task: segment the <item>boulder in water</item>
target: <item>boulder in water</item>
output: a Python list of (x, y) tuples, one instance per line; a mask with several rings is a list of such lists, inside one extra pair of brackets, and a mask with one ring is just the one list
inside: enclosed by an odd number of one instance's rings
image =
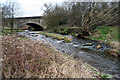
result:
[(90, 43), (85, 43), (87, 44), (83, 44), (83, 46), (92, 46), (94, 44)]
[(102, 48), (101, 47), (101, 45), (99, 45), (95, 48), (98, 49)]
[(106, 52), (114, 56), (119, 57), (120, 57), (120, 55), (119, 50), (115, 49), (105, 49), (104, 52)]

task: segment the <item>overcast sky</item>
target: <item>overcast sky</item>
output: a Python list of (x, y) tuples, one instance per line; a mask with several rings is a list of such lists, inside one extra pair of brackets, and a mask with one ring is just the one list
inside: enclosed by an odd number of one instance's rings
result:
[[(42, 7), (43, 7), (44, 3), (52, 3), (53, 4), (58, 3), (58, 4), (63, 2), (66, 1), (81, 1), (79, 0), (12, 0), (18, 2), (20, 5), (22, 12), (23, 12), (22, 17), (36, 16), (41, 16), (43, 13)], [(8, 0), (0, 0), (0, 2), (3, 2)], [(112, 1), (110, 0), (102, 0), (105, 1)], [(112, 0), (115, 1), (117, 0)], [(84, 1), (86, 1), (84, 0), (82, 0)], [(99, 1), (101, 0), (97, 0)], [(86, 0), (87, 1), (89, 0)], [(45, 8), (43, 8), (43, 9), (44, 9)]]
[[(42, 8), (44, 3), (53, 3), (53, 4), (57, 3), (61, 3), (66, 0), (12, 0), (15, 1), (19, 3), (21, 8), (22, 8), (23, 12), (22, 16), (28, 17), (29, 16), (40, 16), (44, 13), (43, 12)], [(3, 2), (7, 0), (5, 0), (0, 0), (0, 2)]]

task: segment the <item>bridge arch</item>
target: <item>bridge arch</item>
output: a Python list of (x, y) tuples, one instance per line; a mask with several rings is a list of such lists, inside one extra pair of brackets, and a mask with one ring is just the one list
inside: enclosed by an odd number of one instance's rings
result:
[(27, 22), (26, 24), (25, 22), (21, 28), (22, 29), (32, 30), (37, 31), (43, 31), (43, 27), (40, 25), (36, 23), (31, 22)]
[(34, 23), (26, 23), (26, 25), (28, 25), (33, 28), (34, 28), (35, 31), (43, 31), (43, 27), (38, 24)]

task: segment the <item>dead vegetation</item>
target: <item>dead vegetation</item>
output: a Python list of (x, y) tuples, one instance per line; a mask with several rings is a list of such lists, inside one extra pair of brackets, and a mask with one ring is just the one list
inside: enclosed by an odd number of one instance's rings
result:
[[(72, 57), (68, 55), (66, 56), (63, 54), (59, 52), (53, 47), (50, 44), (43, 42), (31, 40), (30, 39), (24, 40), (17, 37), (15, 36), (17, 35), (12, 36), (8, 35), (9, 36), (3, 37), (3, 57), (2, 74), (3, 78), (96, 78), (97, 76), (96, 74), (87, 68), (82, 65), (84, 63), (80, 60), (76, 60)], [(87, 64), (90, 68), (91, 66)]]

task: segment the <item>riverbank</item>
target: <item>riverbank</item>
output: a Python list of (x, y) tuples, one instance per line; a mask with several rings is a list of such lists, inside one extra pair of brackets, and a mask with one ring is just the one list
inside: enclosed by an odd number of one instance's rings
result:
[[(103, 54), (104, 53), (110, 55), (112, 55), (118, 57), (120, 56), (120, 49), (119, 45), (120, 43), (119, 42), (120, 38), (120, 34), (118, 30), (119, 30), (119, 27), (115, 26), (97, 26), (95, 30), (91, 32), (91, 35), (89, 36), (84, 36), (83, 38), (87, 40), (92, 40), (96, 42), (109, 45), (109, 46), (115, 48), (113, 49), (108, 49), (104, 50)], [(56, 28), (55, 29), (56, 33), (63, 34), (72, 35), (73, 36), (77, 36), (79, 31), (78, 31), (77, 27), (73, 27), (69, 28), (69, 27), (62, 25), (64, 26), (59, 26)], [(99, 44), (94, 48), (99, 49), (103, 47)], [(48, 32), (55, 32), (51, 30), (51, 31)]]
[[(115, 56), (119, 57), (120, 55), (120, 47), (119, 46), (120, 42), (119, 44), (120, 36), (120, 32), (118, 31), (120, 28), (116, 26), (98, 26), (93, 32), (92, 34), (91, 32), (91, 36), (87, 36), (87, 38), (94, 40), (95, 40), (100, 43), (103, 43), (109, 45), (109, 46), (115, 48), (113, 49), (108, 49), (104, 50), (105, 53), (110, 54), (114, 56)], [(102, 48), (100, 47), (102, 46), (98, 45), (99, 48)]]
[(8, 78), (44, 78), (96, 78), (107, 77), (105, 76), (101, 76), (101, 75), (98, 70), (91, 66), (86, 63), (85, 63), (81, 60), (77, 60), (72, 57), (72, 56), (64, 54), (58, 51), (52, 46), (48, 43), (47, 43), (40, 41), (36, 41), (24, 38), (20, 38), (24, 36), (8, 35), (3, 37), (3, 67), (2, 71), (3, 77)]
[[(6, 35), (11, 34), (11, 33), (11, 29), (7, 27), (4, 27), (3, 31), (2, 29), (3, 35)], [(13, 29), (13, 32), (12, 33), (21, 32), (24, 30), (17, 29), (19, 30)]]

